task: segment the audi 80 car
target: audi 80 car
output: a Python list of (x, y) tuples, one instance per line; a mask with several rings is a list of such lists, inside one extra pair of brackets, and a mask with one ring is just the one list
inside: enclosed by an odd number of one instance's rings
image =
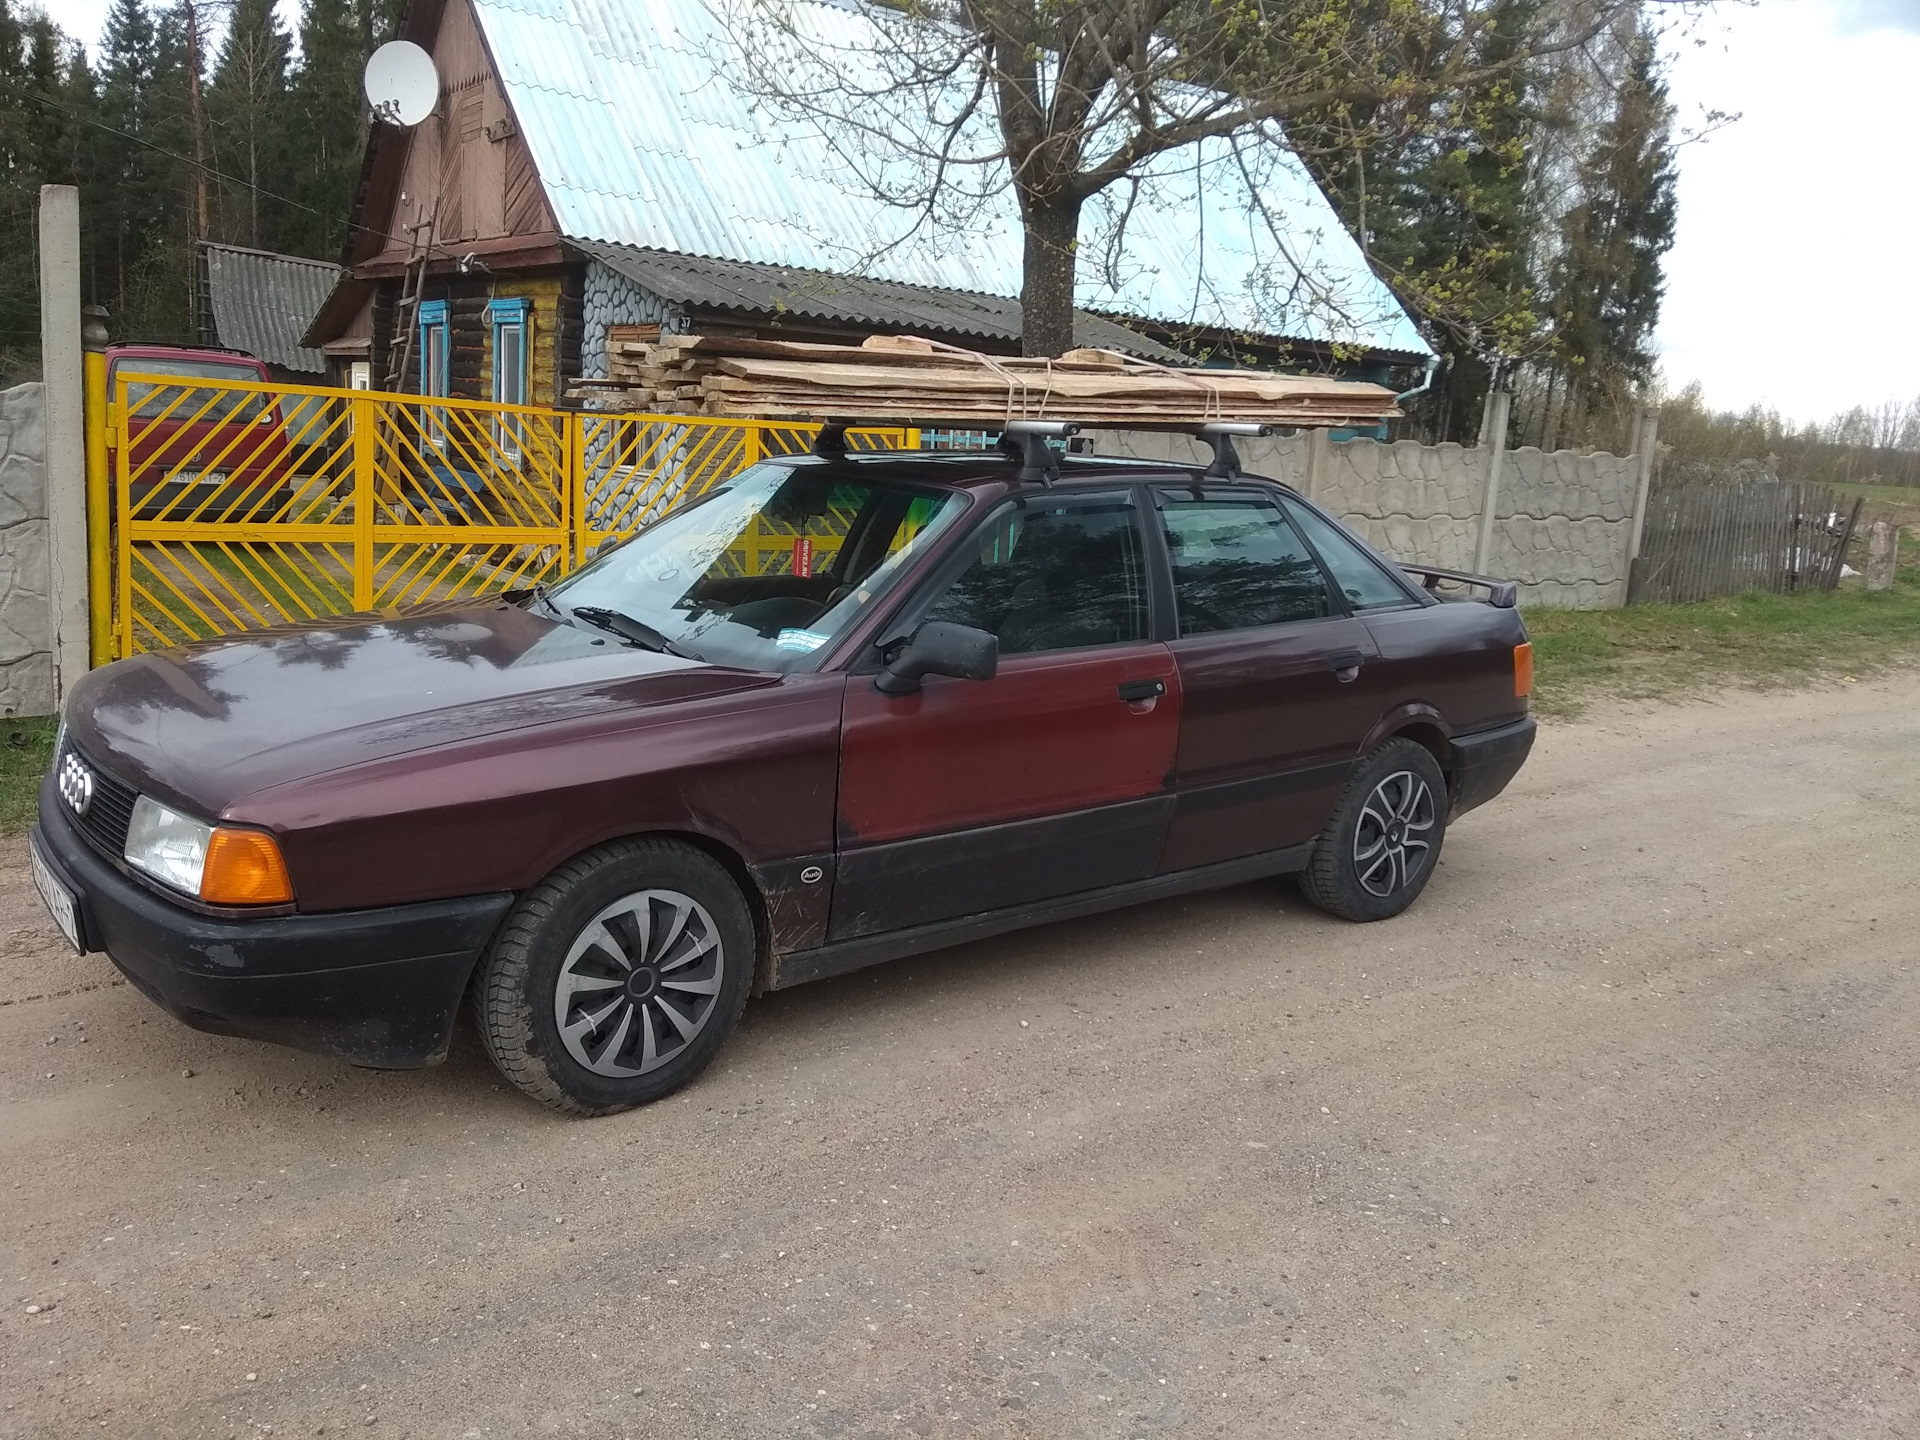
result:
[(1185, 892), (1290, 874), (1314, 905), (1356, 922), (1398, 915), (1429, 883), (1450, 821), (1499, 793), (1529, 753), (1531, 653), (1510, 585), (1396, 566), (1301, 494), (1218, 461), (1207, 469), (1076, 456), (840, 452), (758, 463), (547, 589), (258, 632), (119, 660), (74, 686), (30, 841), (34, 875), (53, 917), (81, 952), (103, 952), (142, 992), (190, 1026), (300, 1047), (368, 1067), (420, 1067), (443, 1059), (464, 1001), (499, 1071), (534, 1099), (571, 1114), (606, 1114), (665, 1096), (701, 1072), (753, 994), (1035, 924)]

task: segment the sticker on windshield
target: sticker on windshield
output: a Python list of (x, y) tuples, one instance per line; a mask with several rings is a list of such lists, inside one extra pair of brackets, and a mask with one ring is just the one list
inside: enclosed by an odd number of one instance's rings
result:
[(801, 629), (789, 629), (780, 630), (775, 642), (777, 649), (810, 652), (825, 644), (830, 637), (828, 635)]

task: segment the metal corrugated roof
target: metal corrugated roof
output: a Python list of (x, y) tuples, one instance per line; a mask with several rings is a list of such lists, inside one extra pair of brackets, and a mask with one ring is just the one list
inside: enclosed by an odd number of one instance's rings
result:
[[(672, 304), (758, 313), (781, 313), (878, 329), (946, 332), (960, 338), (992, 338), (1017, 342), (1021, 332), (1020, 304), (1014, 299), (780, 266), (690, 256), (575, 238), (571, 244)], [(1114, 350), (1164, 362), (1186, 362), (1180, 352), (1107, 319), (1080, 310), (1073, 319), (1075, 344)]]
[[(1020, 293), (1022, 237), (1011, 189), (962, 233), (914, 234), (909, 213), (866, 193), (818, 130), (766, 114), (728, 75), (742, 63), (737, 41), (707, 0), (472, 0), (562, 235), (680, 254), (862, 276), (928, 289), (1013, 299)], [(1163, 155), (1140, 185), (1126, 219), (1121, 264), (1100, 263), (1121, 197), (1113, 190), (1091, 203), (1083, 220), (1077, 303), (1086, 309), (1178, 326), (1197, 325), (1417, 354), (1430, 350), (1297, 159), (1268, 156), (1254, 203), (1247, 170), (1225, 141)], [(796, 11), (843, 57), (875, 52), (889, 43), (885, 20), (859, 6), (796, 1)]]
[(326, 368), (323, 353), (300, 344), (307, 330), (343, 271), (335, 264), (202, 241), (201, 249), (217, 344), (250, 353), (266, 363), (297, 371), (323, 374)]

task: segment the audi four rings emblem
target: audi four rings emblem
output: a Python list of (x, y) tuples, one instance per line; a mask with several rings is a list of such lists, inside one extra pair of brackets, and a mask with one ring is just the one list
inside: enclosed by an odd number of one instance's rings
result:
[(77, 816), (83, 816), (88, 812), (94, 796), (95, 782), (93, 772), (73, 754), (69, 753), (62, 763), (57, 780), (57, 786), (62, 797)]

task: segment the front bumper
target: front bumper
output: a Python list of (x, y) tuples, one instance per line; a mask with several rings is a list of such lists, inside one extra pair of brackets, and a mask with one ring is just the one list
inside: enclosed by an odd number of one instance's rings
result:
[(1452, 743), (1454, 761), (1451, 773), (1452, 819), (1498, 796), (1525, 762), (1535, 738), (1537, 724), (1530, 716), (1493, 729), (1454, 737)]
[(265, 1040), (374, 1068), (413, 1068), (445, 1059), (458, 1006), (478, 958), (515, 897), (498, 894), (350, 912), (246, 918), (215, 917), (188, 911), (121, 873), (78, 835), (50, 781), (41, 787), (40, 821), (29, 834), (30, 845), (75, 898), (82, 949), (104, 952), (135, 987), (188, 1026), (215, 1033)]

